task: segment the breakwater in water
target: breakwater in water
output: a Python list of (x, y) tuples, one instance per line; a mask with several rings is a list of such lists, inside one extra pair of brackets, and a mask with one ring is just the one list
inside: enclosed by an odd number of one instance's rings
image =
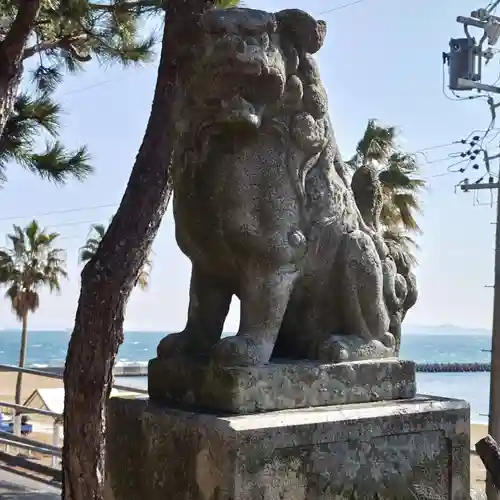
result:
[[(490, 363), (416, 363), (416, 372), (439, 373), (455, 373), (478, 372), (490, 372)], [(114, 375), (120, 377), (136, 377), (147, 376), (148, 368), (146, 363), (128, 363), (126, 364), (117, 364), (114, 368)], [(60, 367), (35, 367), (43, 371), (62, 375), (64, 368)]]
[(456, 372), (490, 372), (490, 363), (416, 363), (416, 372), (445, 372), (449, 373)]
[[(416, 363), (416, 372), (445, 373), (472, 372), (490, 372), (490, 363)], [(147, 376), (147, 365), (143, 364), (128, 364), (121, 366), (115, 366), (114, 372), (115, 376)]]

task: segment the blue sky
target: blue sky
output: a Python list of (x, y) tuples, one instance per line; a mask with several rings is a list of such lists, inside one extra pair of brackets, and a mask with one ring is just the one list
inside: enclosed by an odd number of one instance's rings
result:
[[(447, 50), (449, 38), (463, 33), (455, 19), (485, 5), (468, 0), (451, 0), (408, 2), (397, 0), (365, 0), (357, 4), (319, 16), (328, 22), (327, 41), (318, 55), (323, 81), (328, 91), (331, 117), (343, 155), (350, 156), (369, 118), (401, 127), (403, 147), (410, 152), (459, 140), (475, 129), (486, 129), (490, 120), (487, 104), (481, 100), (455, 102), (443, 96), (441, 53)], [(70, 278), (59, 297), (42, 293), (40, 310), (31, 319), (31, 328), (68, 328), (72, 326), (79, 288), (78, 248), (83, 244), (91, 222), (107, 222), (114, 212), (124, 190), (148, 117), (156, 74), (155, 64), (146, 67), (125, 69), (90, 67), (86, 73), (67, 79), (58, 93), (65, 110), (62, 138), (70, 146), (88, 144), (97, 173), (88, 181), (59, 188), (41, 181), (14, 165), (8, 171), (9, 181), (0, 193), (0, 234), (8, 233), (13, 223), (22, 225), (35, 216), (44, 226), (61, 233), (61, 246), (66, 247)], [(421, 154), (422, 174), (429, 182), (430, 189), (423, 197), (424, 211), (418, 273), (421, 298), (406, 320), (413, 324), (451, 324), (489, 328), (491, 323), (492, 295), (493, 257), (495, 206), (491, 206), (491, 193), (481, 192), (478, 203), (474, 194), (455, 193), (455, 186), (465, 175), (474, 180), (484, 173), (484, 169), (451, 175), (446, 168), (454, 162), (448, 155), (463, 151), (463, 145), (448, 146), (427, 151), (428, 164)], [(190, 263), (177, 248), (173, 234), (173, 220), (170, 211), (164, 220), (154, 245), (154, 268), (149, 292), (134, 291), (128, 307), (125, 328), (139, 330), (175, 330), (183, 328), (187, 310)], [(270, 10), (306, 6), (298, 0), (274, 1), (248, 0), (246, 6)], [(307, 10), (314, 15), (349, 2), (345, 0), (309, 0)], [(0, 327), (13, 327), (17, 324), (6, 301), (0, 301)], [(233, 332), (237, 328), (239, 307), (235, 299), (225, 329)], [(499, 73), (500, 54), (492, 63), (488, 75), (491, 83)]]

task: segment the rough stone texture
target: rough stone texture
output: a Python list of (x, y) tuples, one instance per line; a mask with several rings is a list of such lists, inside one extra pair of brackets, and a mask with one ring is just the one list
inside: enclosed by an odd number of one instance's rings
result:
[[(384, 297), (390, 320), (389, 331), (395, 336), (396, 352), (399, 353), (401, 338), (401, 325), (409, 309), (416, 303), (418, 295), (415, 276), (407, 254), (401, 250), (401, 246), (392, 244), (389, 240), (387, 247), (388, 252), (387, 256), (382, 262), (384, 281)], [(382, 187), (376, 168), (370, 165), (363, 165), (355, 171), (352, 178), (351, 185), (358, 208), (364, 221), (371, 230), (380, 233), (383, 229), (380, 221), (383, 204), (383, 196)]]
[(156, 358), (150, 361), (148, 373), (148, 389), (151, 400), (156, 403), (179, 402), (233, 413), (246, 414), (264, 411), (323, 406), (330, 405), (412, 398), (416, 393), (414, 363), (395, 359), (325, 364), (311, 362), (271, 364), (263, 367), (224, 367), (200, 365), (173, 360), (164, 360)]
[(469, 408), (465, 402), (440, 398), (418, 397), (413, 400), (359, 404), (273, 412), (241, 416), (221, 416), (156, 406), (146, 400), (111, 399), (108, 408), (107, 460), (107, 500), (280, 500), (416, 500), (469, 500)]
[[(328, 117), (328, 101), (312, 54), (321, 49), (326, 35), (326, 24), (295, 8), (274, 13), (240, 8), (208, 11), (200, 20), (204, 35), (193, 49), (195, 65), (179, 82), (177, 133), (179, 138), (171, 167), (175, 194), (173, 205), (178, 246), (192, 261), (192, 270), (188, 319), (184, 331), (164, 338), (158, 348), (158, 357), (166, 359), (177, 357), (210, 358), (220, 365), (263, 365), (273, 357), (331, 362), (392, 355), (397, 351), (401, 320), (417, 298), (413, 273), (397, 263), (383, 239), (381, 230), (360, 214)], [(238, 335), (221, 339), (221, 333), (233, 294), (242, 301)], [(377, 185), (360, 183), (367, 204), (377, 204)]]

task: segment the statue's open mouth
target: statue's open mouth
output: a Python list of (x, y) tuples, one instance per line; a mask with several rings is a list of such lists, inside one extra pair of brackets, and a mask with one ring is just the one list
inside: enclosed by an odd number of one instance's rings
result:
[(260, 127), (262, 120), (262, 114), (264, 109), (264, 105), (253, 104), (241, 96), (235, 96), (230, 101), (222, 100), (220, 109), (215, 116), (215, 122), (221, 124), (233, 125), (250, 129), (257, 129)]
[(216, 74), (209, 85), (205, 85), (203, 101), (214, 123), (232, 125), (255, 130), (260, 127), (265, 106), (279, 101), (284, 92), (284, 78), (277, 72), (271, 71), (259, 74)]
[(250, 103), (257, 105), (273, 103), (277, 102), (283, 94), (285, 85), (285, 77), (277, 70), (273, 68), (264, 68), (260, 72), (243, 74), (241, 72), (221, 71), (210, 72), (200, 79), (199, 89), (202, 100), (211, 107), (215, 104), (224, 102), (228, 103), (233, 102), (235, 98), (241, 98)]

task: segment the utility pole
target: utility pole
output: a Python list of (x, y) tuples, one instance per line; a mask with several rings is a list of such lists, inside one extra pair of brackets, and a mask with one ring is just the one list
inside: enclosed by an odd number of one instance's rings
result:
[[(450, 39), (450, 53), (443, 53), (443, 61), (448, 63), (449, 69), (449, 88), (453, 91), (472, 91), (500, 94), (500, 87), (481, 83), (483, 59), (487, 65), (495, 55), (491, 47), (497, 44), (500, 37), (500, 18), (493, 15), (495, 8), (500, 5), (500, 0), (490, 2), (489, 7), (473, 11), (469, 17), (458, 16), (456, 21), (464, 26), (465, 38)], [(490, 170), (490, 161), (500, 157), (500, 153), (491, 157), (482, 145), (485, 137), (494, 125), (496, 117), (496, 110), (500, 103), (496, 104), (490, 94), (487, 100), (491, 115), (491, 122), (481, 142), (484, 163), (490, 182), (482, 183), (482, 178), (471, 184), (467, 178), (460, 185), (462, 191), (466, 192), (476, 190), (493, 189), (497, 190), (497, 208), (494, 273), (494, 296), (491, 349), (490, 393), (488, 423), (488, 434), (500, 444), (500, 176), (495, 183)], [(487, 474), (486, 495), (488, 500), (500, 500), (500, 494)], [(482, 30), (482, 35), (478, 44), (469, 32), (469, 26)], [(490, 47), (483, 49), (483, 44), (486, 40)]]
[[(497, 199), (497, 210), (494, 267), (494, 290), (491, 353), (490, 387), (488, 425), (488, 433), (498, 443), (500, 443), (500, 200)], [(465, 192), (473, 190), (494, 189), (500, 194), (500, 182), (477, 183), (471, 184), (465, 183), (461, 185), (461, 189)], [(496, 488), (487, 474), (486, 495), (488, 500), (496, 500), (500, 499), (500, 495)]]

